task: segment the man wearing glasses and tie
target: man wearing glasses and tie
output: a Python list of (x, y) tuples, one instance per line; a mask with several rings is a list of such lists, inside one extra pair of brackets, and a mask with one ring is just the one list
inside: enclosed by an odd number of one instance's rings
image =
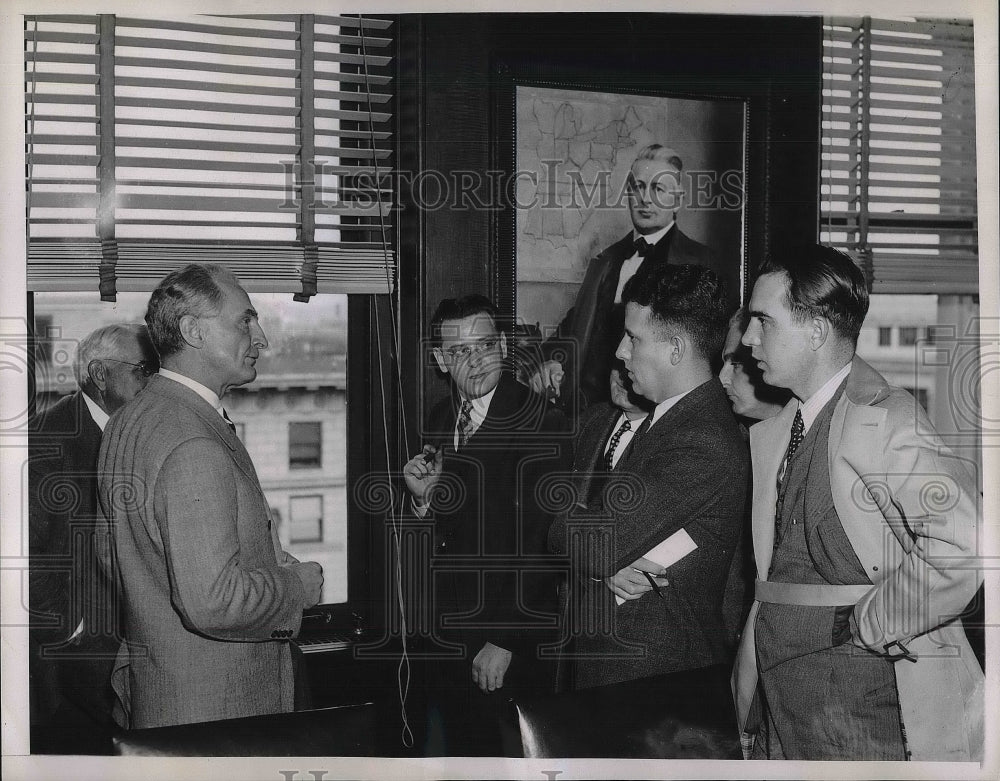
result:
[[(96, 330), (79, 341), (74, 368), (79, 390), (36, 414), (29, 425), (29, 496), (30, 606), (36, 622), (30, 629), (30, 693), (31, 745), (33, 753), (109, 753), (112, 709), (111, 670), (120, 639), (117, 604), (113, 582), (98, 568), (92, 530), (97, 517), (97, 458), (102, 435), (110, 415), (140, 392), (159, 366), (145, 326), (138, 324), (112, 324)], [(55, 568), (36, 566), (44, 560), (61, 562)]]
[(682, 179), (682, 160), (674, 150), (659, 144), (652, 144), (639, 151), (628, 177), (626, 195), (633, 230), (590, 261), (574, 305), (563, 318), (554, 334), (542, 346), (545, 362), (532, 379), (532, 387), (539, 392), (560, 397), (562, 406), (572, 412), (597, 402), (609, 401), (608, 388), (612, 354), (623, 332), (624, 310), (621, 295), (624, 285), (641, 266), (648, 264), (691, 264), (709, 267), (726, 277), (710, 249), (684, 234), (675, 223), (677, 212), (683, 207), (686, 195)]
[(422, 438), (423, 448), (403, 469), (415, 514), (432, 522), (435, 542), (431, 564), (433, 605), (422, 605), (433, 618), (431, 644), (461, 648), (460, 658), (431, 660), (427, 666), (429, 754), (499, 756), (499, 722), (510, 696), (554, 689), (554, 665), (538, 657), (538, 644), (555, 639), (557, 576), (548, 562), (546, 538), (550, 516), (537, 490), (546, 474), (564, 470), (565, 417), (543, 398), (518, 382), (508, 370), (506, 336), (497, 329), (497, 311), (490, 300), (479, 294), (441, 301), (430, 324), (430, 350), (439, 369), (450, 379), (451, 393), (431, 410)]

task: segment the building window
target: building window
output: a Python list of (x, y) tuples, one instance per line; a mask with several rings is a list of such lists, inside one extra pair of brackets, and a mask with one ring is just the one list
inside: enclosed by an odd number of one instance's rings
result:
[(899, 346), (914, 346), (917, 342), (918, 329), (915, 327), (899, 327)]
[(892, 327), (879, 327), (878, 332), (878, 345), (882, 347), (891, 346), (891, 339)]
[(322, 464), (322, 428), (320, 422), (290, 422), (289, 427), (289, 468), (294, 469), (319, 468)]
[(312, 542), (322, 542), (323, 497), (319, 494), (309, 496), (296, 496), (290, 497), (289, 543)]

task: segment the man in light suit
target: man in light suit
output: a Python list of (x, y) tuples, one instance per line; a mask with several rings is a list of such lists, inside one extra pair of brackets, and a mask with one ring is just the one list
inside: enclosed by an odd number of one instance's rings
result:
[(408, 461), (403, 470), (415, 513), (433, 524), (432, 588), (433, 642), (456, 650), (453, 659), (438, 658), (428, 661), (429, 730), (431, 739), (425, 750), (434, 755), (501, 755), (500, 719), (506, 717), (509, 697), (555, 690), (555, 663), (539, 656), (539, 646), (555, 640), (558, 576), (545, 549), (550, 515), (537, 490), (547, 474), (564, 471), (565, 418), (552, 404), (517, 381), (506, 369), (506, 335), (498, 330), (496, 308), (485, 296), (471, 295), (440, 302), (431, 322), (432, 355), (450, 381), (451, 393), (432, 408), (425, 427), (423, 450)]
[(622, 291), (626, 282), (642, 266), (663, 264), (691, 264), (713, 268), (723, 279), (724, 271), (709, 248), (688, 237), (675, 223), (676, 214), (683, 206), (685, 195), (682, 179), (682, 160), (674, 150), (659, 144), (651, 144), (638, 152), (627, 181), (628, 206), (633, 230), (589, 262), (574, 305), (563, 318), (554, 334), (542, 346), (544, 361), (531, 386), (538, 392), (559, 395), (565, 409), (582, 409), (590, 404), (608, 400), (608, 379), (611, 368), (611, 356), (623, 332), (624, 310)]
[(117, 599), (112, 581), (98, 568), (93, 534), (98, 519), (96, 470), (101, 437), (110, 415), (135, 396), (157, 369), (156, 355), (143, 324), (114, 324), (97, 329), (79, 342), (74, 369), (79, 390), (39, 413), (30, 422), (28, 478), (29, 549), (32, 561), (29, 577), (33, 624), (30, 630), (30, 708), (32, 753), (110, 754), (111, 744), (113, 695), (110, 681), (113, 662), (120, 642)]
[(249, 298), (230, 271), (221, 266), (192, 264), (168, 275), (152, 293), (145, 318), (162, 366), (143, 393), (112, 418), (101, 446), (100, 503), (114, 543), (101, 562), (121, 580), (124, 605), (124, 639), (112, 680), (124, 711), (118, 718), (124, 727), (141, 728), (292, 711), (294, 690), (289, 640), (298, 633), (303, 610), (318, 602), (322, 583), (321, 567), (314, 562), (301, 563), (282, 550), (253, 465), (220, 403), (227, 390), (255, 379), (257, 357), (268, 344)]
[(914, 397), (893, 386), (854, 353), (869, 301), (863, 273), (845, 254), (816, 245), (770, 259), (761, 268), (749, 305), (751, 319), (743, 339), (762, 369), (765, 383), (791, 389), (793, 398), (779, 415), (750, 428), (753, 466), (753, 535), (758, 580), (734, 675), (734, 692), (746, 750), (752, 758), (824, 760), (980, 760), (983, 740), (983, 674), (957, 619), (983, 579), (976, 552), (978, 514), (976, 484), (967, 464), (955, 457), (938, 437)]
[[(550, 549), (569, 556), (572, 564), (569, 633), (575, 642), (575, 687), (584, 688), (727, 662), (732, 644), (723, 624), (722, 602), (733, 555), (739, 538), (748, 484), (748, 452), (724, 392), (710, 365), (711, 358), (719, 353), (725, 333), (728, 305), (718, 277), (708, 269), (692, 265), (643, 267), (624, 287), (625, 331), (615, 355), (623, 361), (634, 391), (655, 405), (624, 452), (607, 457), (625, 415), (614, 408), (589, 414), (575, 458), (578, 508), (557, 517), (549, 533)], [(592, 490), (595, 479), (606, 483), (601, 490)]]

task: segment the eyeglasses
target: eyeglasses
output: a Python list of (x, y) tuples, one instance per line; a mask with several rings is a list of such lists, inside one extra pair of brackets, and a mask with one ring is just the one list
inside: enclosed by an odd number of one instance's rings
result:
[(159, 369), (159, 365), (155, 362), (143, 360), (137, 363), (128, 362), (116, 359), (106, 358), (101, 359), (102, 360), (128, 365), (138, 369), (142, 376), (148, 378), (157, 373)]
[(474, 343), (451, 347), (443, 351), (454, 361), (463, 361), (467, 360), (474, 355), (479, 355), (491, 351), (496, 348), (499, 343), (499, 337), (492, 337), (478, 341)]

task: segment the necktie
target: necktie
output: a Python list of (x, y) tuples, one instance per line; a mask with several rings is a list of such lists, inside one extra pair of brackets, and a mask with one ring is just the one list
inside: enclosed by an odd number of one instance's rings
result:
[(461, 407), (457, 423), (457, 428), (459, 436), (459, 448), (464, 447), (467, 443), (473, 432), (473, 427), (471, 418), (472, 404), (469, 400), (464, 400)]
[(626, 418), (619, 428), (615, 432), (611, 438), (609, 444), (608, 449), (604, 457), (605, 470), (611, 472), (614, 466), (613, 458), (622, 436), (624, 432), (631, 429), (631, 424), (630, 420)]
[(789, 462), (803, 440), (804, 430), (804, 422), (800, 410), (797, 410), (792, 424), (790, 438), (785, 457), (779, 470), (777, 481), (777, 496), (775, 522), (776, 523), (775, 548), (780, 543), (782, 535), (782, 523), (783, 507), (787, 486), (784, 485), (784, 478), (787, 473)]
[(221, 408), (222, 412), (222, 416), (226, 422), (233, 433), (237, 435), (237, 429), (235, 424), (229, 417), (224, 407)]
[(640, 258), (645, 258), (649, 252), (652, 246), (644, 237), (638, 237), (634, 243), (634, 249)]

